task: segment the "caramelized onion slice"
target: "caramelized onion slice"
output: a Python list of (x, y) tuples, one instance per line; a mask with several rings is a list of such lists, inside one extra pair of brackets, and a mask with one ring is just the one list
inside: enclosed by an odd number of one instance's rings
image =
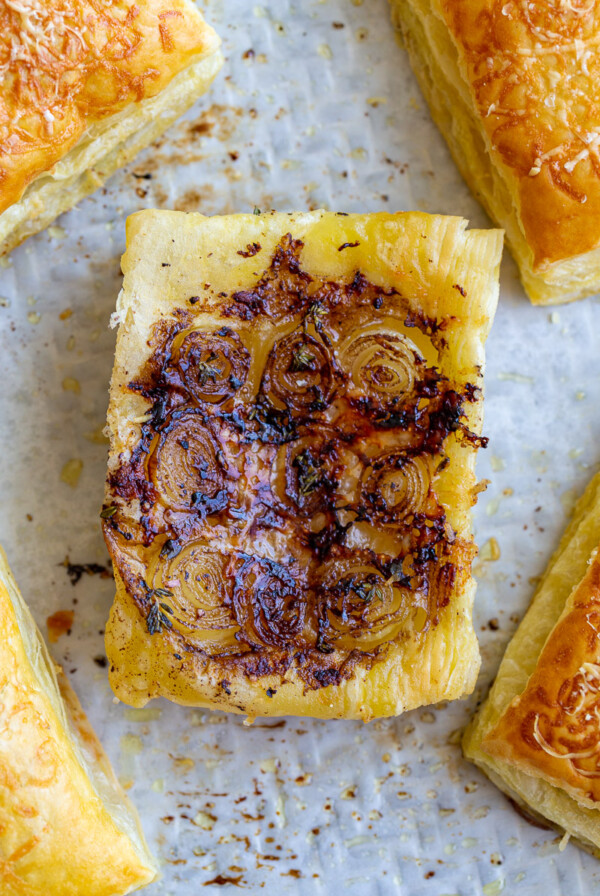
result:
[(292, 574), (289, 568), (265, 558), (246, 556), (236, 574), (233, 595), (234, 614), (241, 631), (239, 636), (254, 648), (267, 646), (281, 648), (298, 646), (302, 643), (307, 609), (306, 593), (298, 577)]
[(320, 648), (370, 651), (383, 644), (392, 641), (403, 630), (418, 631), (424, 627), (422, 599), (418, 593), (414, 593), (392, 577), (388, 579), (367, 559), (363, 560), (334, 559), (323, 567), (318, 586)]
[(360, 460), (339, 438), (335, 431), (316, 427), (299, 438), (280, 447), (274, 462), (271, 475), (271, 487), (276, 498), (294, 512), (300, 511), (303, 515), (311, 515), (349, 502), (353, 499), (362, 468)]
[(148, 462), (149, 474), (163, 504), (175, 510), (192, 510), (203, 516), (221, 511), (227, 504), (224, 473), (219, 458), (219, 447), (205, 421), (198, 411), (188, 410), (184, 412), (176, 412), (159, 434)]
[(430, 493), (431, 477), (430, 463), (427, 458), (419, 457), (411, 458), (400, 452), (390, 452), (375, 459), (365, 471), (361, 483), (361, 496), (368, 514), (379, 523), (385, 525), (401, 525), (408, 515), (417, 513), (423, 509)]
[(412, 392), (420, 369), (425, 369), (425, 362), (415, 344), (405, 336), (390, 330), (367, 334), (347, 342), (340, 350), (340, 364), (349, 375), (352, 387), (364, 394), (373, 402), (384, 405), (395, 402)]
[(260, 388), (274, 406), (298, 412), (325, 407), (331, 398), (334, 382), (333, 372), (328, 350), (320, 341), (300, 329), (286, 336), (274, 344), (269, 354)]
[(221, 404), (231, 398), (245, 384), (250, 366), (250, 355), (236, 332), (227, 326), (216, 331), (204, 330), (191, 330), (186, 332), (181, 340), (177, 339), (174, 343), (174, 362), (179, 371), (185, 386), (194, 399), (200, 403)]
[(158, 553), (150, 566), (148, 583), (158, 597), (172, 627), (211, 655), (239, 651), (240, 645), (235, 636), (239, 630), (231, 610), (231, 583), (226, 574), (229, 558), (212, 549), (205, 542), (195, 541), (186, 545), (179, 553), (172, 557), (165, 557)]

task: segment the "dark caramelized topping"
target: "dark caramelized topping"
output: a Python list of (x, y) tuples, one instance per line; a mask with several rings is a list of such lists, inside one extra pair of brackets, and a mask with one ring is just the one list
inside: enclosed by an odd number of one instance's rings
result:
[(168, 377), (173, 386), (180, 386), (201, 405), (210, 404), (221, 405), (233, 396), (246, 381), (250, 364), (250, 355), (235, 332), (227, 326), (214, 332), (198, 330), (193, 330), (179, 335), (173, 344), (172, 368), (168, 370)]
[(301, 328), (275, 343), (267, 359), (261, 385), (261, 392), (273, 407), (295, 413), (324, 409), (327, 405), (331, 396), (334, 383), (334, 375), (326, 346), (315, 338), (311, 337)]
[[(311, 278), (300, 266), (301, 242), (287, 235), (276, 249), (270, 265), (252, 288), (223, 297), (219, 312), (179, 310), (154, 328), (149, 359), (130, 389), (146, 397), (150, 406), (137, 446), (110, 476), (111, 497), (101, 517), (119, 572), (145, 620), (148, 632), (172, 639), (179, 655), (191, 650), (212, 656), (226, 669), (241, 668), (248, 675), (282, 674), (293, 667), (310, 689), (336, 684), (352, 675), (357, 663), (374, 663), (394, 640), (416, 637), (438, 622), (460, 572), (468, 568), (472, 549), (452, 532), (433, 485), (446, 462), (447, 439), (483, 444), (465, 425), (465, 405), (480, 397), (476, 385), (457, 386), (439, 371), (438, 356), (444, 346), (443, 325), (419, 316), (399, 293), (376, 286), (359, 272), (347, 283)], [(214, 326), (217, 312), (228, 324)], [(146, 569), (145, 579), (133, 570)]]

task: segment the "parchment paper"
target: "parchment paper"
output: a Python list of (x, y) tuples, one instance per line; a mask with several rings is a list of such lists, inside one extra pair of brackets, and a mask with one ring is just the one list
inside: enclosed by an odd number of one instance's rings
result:
[(348, 211), (417, 209), (464, 215), (477, 227), (490, 223), (461, 180), (431, 119), (391, 28), (386, 0), (263, 0), (209, 0), (202, 8), (223, 37), (228, 61), (212, 92), (158, 143), (48, 231), (26, 242), (0, 270), (0, 306), (2, 466), (0, 534), (23, 592), (44, 632), (48, 615), (60, 609), (74, 609), (73, 630), (53, 644), (54, 657), (64, 665), (141, 816), (149, 842), (161, 861), (163, 879), (148, 889), (148, 896), (191, 896), (237, 888), (279, 894), (400, 894), (404, 896), (590, 894), (600, 883), (600, 863), (570, 845), (561, 853), (554, 833), (530, 827), (491, 784), (461, 757), (457, 734), (495, 674), (502, 653), (563, 530), (574, 498), (585, 486), (600, 459), (600, 363), (598, 359), (599, 304), (596, 298), (550, 311), (529, 306), (508, 255), (503, 262), (500, 306), (488, 346), (486, 425), (491, 446), (479, 456), (479, 475), (492, 481), (475, 510), (479, 546), (476, 622), (483, 653), (482, 673), (473, 699), (370, 724), (288, 720), (244, 726), (242, 718), (179, 708), (160, 701), (139, 712), (113, 702), (103, 662), (103, 628), (113, 594), (112, 579), (87, 574), (73, 587), (61, 562), (107, 564), (99, 523), (107, 447), (102, 438), (115, 335), (107, 326), (119, 290), (125, 216), (140, 208), (157, 206), (216, 213), (275, 208), (283, 211), (319, 207)]

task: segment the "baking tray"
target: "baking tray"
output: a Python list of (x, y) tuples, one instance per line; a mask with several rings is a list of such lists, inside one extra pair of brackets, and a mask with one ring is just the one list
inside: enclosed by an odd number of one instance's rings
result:
[(491, 481), (475, 511), (476, 535), (482, 551), (475, 568), (479, 581), (475, 617), (483, 655), (482, 672), (473, 698), (370, 724), (289, 719), (260, 721), (247, 728), (242, 717), (180, 708), (159, 700), (135, 711), (113, 700), (104, 666), (103, 629), (113, 594), (112, 579), (86, 573), (72, 586), (65, 564), (106, 566), (108, 560), (99, 527), (107, 447), (102, 435), (115, 338), (108, 325), (119, 288), (125, 217), (139, 208), (161, 206), (213, 214), (260, 209), (369, 211), (413, 209), (463, 215), (477, 228), (490, 223), (462, 182), (430, 117), (392, 30), (386, 0), (272, 0), (257, 5), (243, 0), (212, 0), (201, 7), (223, 37), (227, 62), (213, 89), (166, 136), (46, 232), (29, 240), (0, 265), (0, 343), (4, 370), (0, 392), (2, 461), (0, 535), (24, 594), (44, 632), (47, 617), (59, 610), (74, 611), (72, 630), (51, 647), (70, 676), (126, 788), (140, 810), (148, 841), (161, 862), (162, 879), (147, 889), (148, 896), (189, 896), (240, 890), (296, 895), (329, 893), (488, 896), (499, 894), (590, 894), (600, 883), (600, 864), (569, 844), (561, 853), (555, 833), (530, 826), (483, 776), (460, 757), (459, 733), (494, 676), (499, 660), (567, 521), (574, 498), (581, 492), (600, 461), (599, 303), (594, 299), (550, 310), (529, 306), (509, 255), (503, 260), (500, 306), (488, 345), (485, 432), (491, 443), (479, 456), (478, 475)]

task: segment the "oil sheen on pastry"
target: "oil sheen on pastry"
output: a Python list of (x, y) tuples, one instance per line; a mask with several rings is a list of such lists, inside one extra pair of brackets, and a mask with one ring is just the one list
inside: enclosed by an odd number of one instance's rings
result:
[(371, 718), (464, 693), (473, 687), (479, 656), (470, 618), (472, 600), (470, 507), (475, 500), (474, 457), (481, 440), (483, 343), (494, 312), (500, 233), (465, 232), (465, 221), (422, 215), (244, 215), (212, 219), (180, 213), (146, 212), (129, 219), (124, 288), (117, 311), (120, 325), (109, 413), (111, 446), (103, 527), (117, 574), (117, 596), (106, 632), (111, 681), (117, 695), (136, 706), (161, 693), (177, 701), (249, 713)]

